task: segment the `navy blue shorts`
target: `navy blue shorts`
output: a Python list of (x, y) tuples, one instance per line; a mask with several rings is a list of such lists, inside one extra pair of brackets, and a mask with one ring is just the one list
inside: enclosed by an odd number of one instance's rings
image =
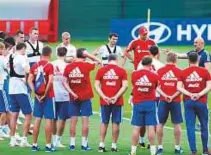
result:
[(69, 108), (69, 115), (70, 117), (75, 116), (87, 116), (87, 117), (92, 115), (93, 114), (92, 111), (92, 103), (90, 99), (88, 100), (75, 102), (73, 101), (70, 102), (69, 106), (68, 110)]
[(36, 97), (35, 96), (34, 110), (34, 114), (33, 112), (34, 117), (41, 118), (45, 117), (43, 118), (48, 119), (56, 119), (56, 115), (54, 98), (48, 98), (48, 97), (43, 100), (44, 101), (40, 103)]
[(174, 102), (168, 103), (164, 101), (160, 101), (158, 109), (158, 113), (159, 121), (161, 124), (165, 124), (168, 118), (170, 112), (171, 118), (171, 120), (173, 124), (179, 124), (183, 122), (182, 113), (181, 104), (179, 103)]
[(107, 124), (109, 123), (111, 116), (112, 118), (112, 123), (114, 123), (118, 124), (122, 122), (122, 106), (118, 105), (101, 105), (101, 113), (102, 123)]
[(56, 106), (56, 119), (59, 120), (65, 120), (70, 118), (68, 113), (68, 109), (70, 102), (69, 101), (65, 101), (63, 102), (55, 102)]
[(32, 102), (30, 96), (27, 94), (9, 94), (10, 101), (9, 103), (10, 107), (9, 108), (11, 112), (20, 112), (21, 109), (22, 113), (26, 115), (27, 114), (31, 114), (32, 112)]
[(133, 112), (131, 124), (135, 126), (140, 126), (138, 127), (145, 126), (154, 126), (158, 124), (159, 123), (157, 113), (156, 106), (156, 102), (154, 101), (146, 101), (138, 103), (133, 106)]
[(9, 111), (8, 99), (6, 95), (6, 92), (4, 90), (0, 90), (0, 113), (4, 113)]

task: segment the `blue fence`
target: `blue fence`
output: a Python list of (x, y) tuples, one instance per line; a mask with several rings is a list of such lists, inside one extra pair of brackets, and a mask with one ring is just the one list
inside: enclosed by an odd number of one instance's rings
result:
[[(169, 45), (188, 45), (193, 44), (193, 41), (195, 37), (199, 36), (203, 37), (206, 43), (211, 43), (211, 19), (186, 19), (182, 18), (184, 19), (152, 19), (150, 23), (150, 32), (149, 37), (155, 40), (158, 44)], [(146, 20), (142, 19), (115, 19), (111, 21), (111, 31), (119, 34), (119, 44), (122, 45), (126, 45), (133, 39), (138, 38), (138, 29), (142, 26), (147, 26)]]

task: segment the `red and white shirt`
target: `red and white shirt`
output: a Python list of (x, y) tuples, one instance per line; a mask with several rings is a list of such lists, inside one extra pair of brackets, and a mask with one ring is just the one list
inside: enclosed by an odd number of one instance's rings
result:
[(132, 49), (134, 52), (134, 69), (136, 70), (140, 61), (142, 61), (143, 57), (150, 54), (149, 51), (150, 47), (154, 45), (156, 45), (156, 44), (153, 40), (148, 38), (148, 39), (144, 41), (145, 40), (138, 39), (131, 41), (126, 50), (126, 52), (130, 52)]
[(67, 79), (69, 83), (70, 88), (74, 91), (73, 92), (77, 94), (79, 98), (78, 99), (82, 101), (87, 100), (93, 98), (94, 95), (93, 94), (92, 88), (90, 80), (90, 72), (95, 69), (95, 64), (92, 64), (87, 62), (83, 62), (79, 61), (81, 62), (74, 62), (70, 64), (65, 68), (64, 75)]
[[(174, 95), (177, 91), (177, 83), (179, 78), (181, 74), (181, 69), (177, 68), (176, 65), (172, 64), (167, 64), (167, 65), (159, 69), (157, 72), (159, 76), (160, 86), (162, 91), (166, 94), (170, 96)], [(181, 95), (179, 95), (175, 98), (174, 98), (173, 102), (181, 102)], [(160, 99), (161, 101), (165, 101), (165, 98), (161, 95)]]
[[(202, 90), (206, 88), (206, 84), (208, 80), (209, 82), (211, 79), (210, 73), (205, 68), (194, 66), (186, 68), (182, 72), (179, 81), (182, 81), (184, 85), (184, 88), (188, 91), (192, 93), (198, 93), (202, 91)], [(199, 100), (200, 102), (207, 103), (207, 95), (203, 95)], [(185, 95), (184, 96), (184, 100), (186, 100), (190, 99), (190, 97)]]
[(146, 101), (152, 101), (156, 100), (156, 86), (157, 88), (159, 78), (157, 74), (151, 71), (144, 69), (136, 71), (135, 70), (132, 74), (132, 78), (133, 94), (133, 103), (135, 104)]
[[(101, 85), (101, 89), (104, 94), (108, 97), (112, 97), (116, 95), (121, 88), (122, 86), (122, 82), (123, 80), (127, 80), (127, 75), (126, 71), (122, 68), (121, 68), (116, 65), (108, 64), (108, 65), (99, 69), (96, 76), (96, 80), (99, 80)], [(123, 105), (124, 103), (122, 95), (118, 100), (117, 99), (116, 105)], [(100, 99), (100, 104), (103, 105), (107, 105), (105, 101), (101, 98)]]
[[(43, 66), (44, 68), (43, 67), (45, 82), (46, 80), (46, 86), (49, 80), (49, 75), (54, 75), (54, 69), (53, 65), (49, 62), (45, 60), (42, 60), (38, 62), (33, 65), (30, 70), (30, 73), (34, 75), (35, 78), (37, 74), (37, 70), (39, 66)], [(51, 98), (55, 97), (54, 96), (53, 84), (52, 84), (49, 90), (47, 97)]]

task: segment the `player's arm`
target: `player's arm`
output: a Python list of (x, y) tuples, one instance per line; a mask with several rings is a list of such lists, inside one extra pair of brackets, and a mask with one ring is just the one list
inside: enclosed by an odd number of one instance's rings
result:
[(130, 51), (126, 49), (124, 52), (124, 54), (126, 58), (127, 60), (127, 58), (131, 60), (133, 63), (134, 61), (134, 57), (129, 53)]
[(45, 92), (43, 96), (41, 96), (40, 101), (41, 101), (45, 98), (46, 98), (49, 91), (53, 84), (54, 76), (55, 75), (51, 74), (48, 76), (48, 82), (46, 87)]
[(95, 88), (97, 92), (102, 99), (108, 103), (106, 104), (110, 104), (110, 102), (111, 102), (109, 97), (106, 96), (103, 92), (101, 88), (100, 81), (99, 80), (95, 80)]
[(31, 73), (29, 73), (28, 80), (27, 81), (30, 88), (32, 92), (35, 92), (34, 83), (33, 84), (34, 79), (34, 75)]
[(161, 86), (158, 86), (156, 91), (162, 96), (165, 98), (168, 96), (166, 93), (164, 93), (160, 87)]
[(179, 94), (180, 96), (180, 92), (178, 90), (176, 93), (172, 95), (172, 99), (176, 98)]
[(97, 63), (98, 64), (102, 64), (101, 60), (95, 56), (91, 54), (87, 53), (89, 52), (84, 52), (84, 56), (87, 58), (88, 58), (93, 61)]
[(74, 93), (70, 87), (68, 81), (66, 77), (64, 77), (63, 82), (63, 84), (65, 88), (74, 98), (75, 99), (79, 98), (78, 97), (77, 94)]
[(117, 103), (116, 102), (120, 96), (122, 96), (125, 91), (127, 90), (128, 86), (128, 81), (127, 80), (123, 80), (122, 82), (122, 86), (115, 96), (113, 98), (112, 96), (113, 103)]
[(199, 97), (203, 96), (208, 93), (211, 89), (211, 80), (210, 80), (206, 82), (206, 86), (199, 94), (198, 92)]
[(187, 59), (188, 56), (187, 53), (177, 53), (169, 49), (162, 49), (161, 51), (165, 54), (169, 54), (167, 53), (172, 52), (176, 54), (177, 54), (178, 59)]
[(182, 81), (178, 81), (177, 86), (177, 90), (185, 95), (190, 96), (191, 98), (192, 93), (191, 93), (185, 89), (184, 89)]
[(97, 48), (92, 52), (92, 55), (97, 56), (99, 53), (99, 49), (100, 51), (101, 46)]

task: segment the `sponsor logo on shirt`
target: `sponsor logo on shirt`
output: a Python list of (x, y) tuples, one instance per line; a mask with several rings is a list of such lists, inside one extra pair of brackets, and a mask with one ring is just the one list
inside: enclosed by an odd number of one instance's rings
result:
[(194, 71), (186, 78), (186, 82), (198, 82), (202, 81), (202, 79), (198, 74), (196, 71)]
[(174, 87), (175, 85), (175, 83), (173, 82), (169, 82), (172, 81), (177, 81), (178, 80), (176, 76), (175, 75), (171, 69), (170, 71), (169, 71), (165, 74), (162, 76), (161, 80), (162, 80), (166, 81), (164, 83), (165, 86), (170, 86)]
[(135, 85), (140, 86), (152, 86), (152, 83), (151, 83), (146, 75), (142, 76), (139, 80), (136, 81)]
[(74, 77), (83, 78), (84, 77), (84, 73), (83, 75), (78, 67), (77, 67), (71, 71), (69, 75), (69, 77)]
[(103, 79), (108, 80), (116, 80), (120, 78), (116, 75), (116, 74), (114, 70), (115, 69), (110, 69), (108, 72), (107, 71), (103, 77)]

